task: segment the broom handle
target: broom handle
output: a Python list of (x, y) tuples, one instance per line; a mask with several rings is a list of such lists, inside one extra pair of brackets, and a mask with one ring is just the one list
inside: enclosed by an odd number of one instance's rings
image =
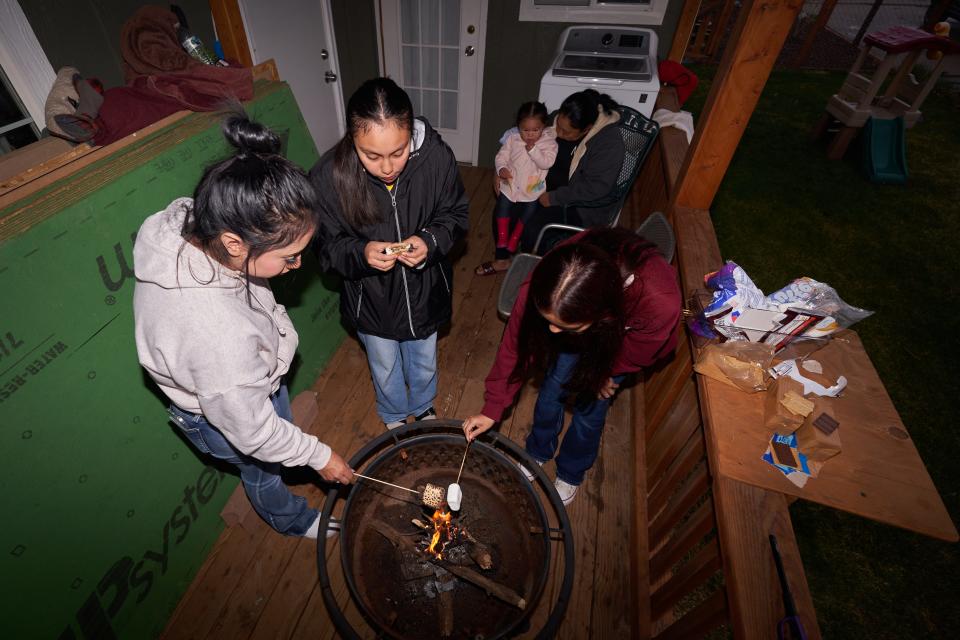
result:
[(399, 489), (413, 493), (417, 495), (421, 494), (417, 491), (388, 482), (375, 478), (358, 473), (354, 472), (354, 475), (358, 477), (380, 483)]

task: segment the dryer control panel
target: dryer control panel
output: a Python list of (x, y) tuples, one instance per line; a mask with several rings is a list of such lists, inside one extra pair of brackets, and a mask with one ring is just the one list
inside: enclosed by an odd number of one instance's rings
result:
[(650, 45), (652, 32), (648, 29), (640, 28), (597, 26), (568, 27), (565, 31), (565, 37), (561, 39), (558, 53), (602, 53), (620, 55), (648, 55), (657, 53), (650, 51)]

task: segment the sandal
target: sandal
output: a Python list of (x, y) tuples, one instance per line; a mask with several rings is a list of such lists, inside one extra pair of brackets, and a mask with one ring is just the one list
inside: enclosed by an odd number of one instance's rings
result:
[(482, 276), (487, 276), (494, 275), (502, 271), (495, 268), (492, 261), (487, 261), (477, 266), (474, 271), (475, 275)]

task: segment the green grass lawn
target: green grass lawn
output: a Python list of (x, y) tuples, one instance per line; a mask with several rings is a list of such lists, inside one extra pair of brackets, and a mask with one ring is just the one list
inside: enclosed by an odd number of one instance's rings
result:
[[(924, 120), (907, 133), (909, 180), (905, 187), (869, 183), (859, 167), (859, 142), (852, 144), (844, 162), (827, 161), (824, 142), (812, 143), (809, 133), (823, 111), (828, 97), (840, 87), (843, 73), (778, 71), (771, 75), (711, 209), (723, 257), (738, 262), (766, 293), (803, 274), (833, 285), (848, 303), (877, 312), (856, 327), (956, 524), (959, 520), (957, 461), (960, 457), (960, 402), (958, 348), (960, 329), (957, 279), (960, 274), (960, 114), (956, 100), (935, 92), (923, 106)], [(824, 638), (955, 638), (960, 632), (960, 547), (800, 500), (790, 509)], [(696, 66), (702, 84), (684, 108), (700, 113), (714, 67)]]

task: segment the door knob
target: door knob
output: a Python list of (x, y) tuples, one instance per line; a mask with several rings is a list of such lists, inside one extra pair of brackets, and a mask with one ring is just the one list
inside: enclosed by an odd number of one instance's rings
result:
[(475, 50), (474, 46), (470, 45), (469, 45), (465, 48), (464, 52), (466, 56), (473, 56), (475, 52)]
[(321, 49), (320, 54), (320, 56), (322, 60), (326, 60), (329, 56), (329, 52), (325, 49)]
[(324, 79), (325, 83), (331, 83), (337, 81), (337, 74), (332, 71), (326, 71), (324, 75)]

